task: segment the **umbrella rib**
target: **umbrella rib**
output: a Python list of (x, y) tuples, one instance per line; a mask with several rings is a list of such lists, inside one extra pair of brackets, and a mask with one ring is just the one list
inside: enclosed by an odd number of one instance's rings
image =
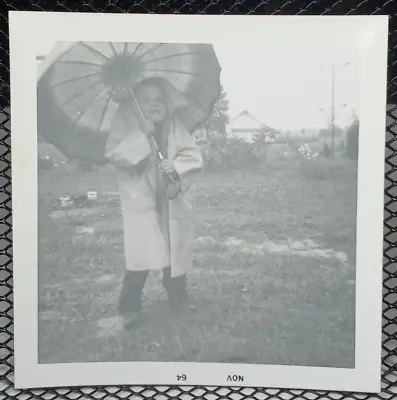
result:
[[(98, 92), (87, 106), (80, 112), (79, 116), (75, 122), (75, 127), (81, 119), (90, 107), (95, 101), (106, 89), (106, 87), (102, 89), (102, 90)], [(110, 99), (110, 95), (109, 98), (107, 99)]]
[(205, 81), (210, 81), (208, 78), (201, 75), (190, 72), (183, 71), (170, 69), (153, 69), (145, 68), (144, 71), (155, 72), (166, 72), (178, 74), (187, 75), (198, 78)]
[(182, 53), (177, 53), (170, 55), (158, 58), (144, 62), (144, 66), (145, 65), (162, 60), (176, 58), (181, 56), (192, 55), (200, 55), (203, 53), (195, 52), (186, 52)]
[(83, 75), (76, 77), (70, 78), (70, 79), (55, 83), (50, 86), (52, 88), (63, 85), (64, 84), (80, 80), (95, 76), (100, 75), (100, 72), (96, 72), (94, 73)]
[[(128, 51), (128, 42), (125, 42), (124, 45), (123, 55), (126, 56)], [(135, 54), (138, 50), (142, 44), (141, 42), (139, 43), (138, 43), (131, 55), (131, 57), (135, 55)], [(127, 76), (127, 63), (125, 63), (124, 66), (124, 72)]]
[[(101, 116), (99, 126), (99, 130), (101, 130), (101, 127), (105, 117), (107, 111), (111, 100), (111, 99), (110, 95), (107, 99), (106, 103)], [(105, 89), (101, 91), (101, 93), (106, 89), (105, 87)]]
[(79, 90), (81, 91), (75, 93), (72, 97), (68, 98), (65, 102), (60, 105), (59, 107), (62, 107), (69, 103), (78, 97), (89, 89), (90, 89), (96, 85), (102, 83), (101, 81), (96, 81), (98, 82), (91, 83), (87, 88), (86, 86), (83, 90)]
[(161, 43), (158, 43), (158, 44), (152, 47), (148, 50), (142, 54), (140, 55), (139, 60), (142, 60), (142, 58), (149, 54), (154, 53), (152, 52), (156, 50), (165, 44)]
[(116, 47), (114, 47), (112, 42), (108, 42), (109, 44), (109, 46), (114, 56), (117, 56), (118, 54), (115, 48)]
[(58, 63), (63, 64), (81, 65), (88, 66), (94, 66), (99, 68), (102, 66), (99, 64), (89, 62), (81, 61), (72, 61), (66, 60), (64, 61), (58, 61)]
[(100, 59), (100, 61), (108, 61), (109, 59), (109, 58), (91, 46), (84, 42), (80, 42), (82, 46), (83, 46)]
[[(138, 50), (142, 45), (141, 41), (140, 43), (138, 43), (131, 55), (132, 56), (134, 56)], [(125, 51), (127, 48), (128, 43), (126, 41), (126, 44)]]

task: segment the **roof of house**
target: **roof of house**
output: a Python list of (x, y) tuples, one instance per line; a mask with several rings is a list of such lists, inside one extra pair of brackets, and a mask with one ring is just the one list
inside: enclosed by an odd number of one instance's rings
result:
[(260, 125), (263, 125), (263, 123), (261, 122), (250, 113), (246, 110), (245, 110), (241, 112), (236, 116), (230, 120), (230, 123), (232, 123), (243, 116), (247, 116), (254, 120), (256, 122)]
[(233, 124), (236, 121), (242, 117), (247, 117), (257, 124), (262, 128), (266, 128), (270, 130), (274, 130), (268, 126), (260, 121), (250, 113), (246, 110), (244, 110), (235, 117), (231, 119), (229, 124)]

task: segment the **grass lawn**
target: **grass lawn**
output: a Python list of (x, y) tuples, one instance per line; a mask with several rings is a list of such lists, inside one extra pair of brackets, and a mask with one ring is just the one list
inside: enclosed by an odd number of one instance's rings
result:
[(39, 189), (43, 201), (40, 208), (39, 235), (39, 363), (103, 361), (192, 361), (308, 365), (354, 368), (355, 246), (356, 169), (347, 161), (338, 164), (344, 170), (332, 179), (322, 180), (304, 176), (292, 160), (277, 166), (261, 166), (237, 171), (203, 173), (197, 182), (196, 205), (195, 267), (189, 281), (189, 293), (196, 310), (182, 317), (173, 317), (168, 313), (165, 293), (161, 286), (159, 273), (150, 275), (144, 294), (144, 323), (136, 330), (129, 332), (120, 331), (120, 320), (117, 316), (116, 304), (124, 269), (123, 240), (120, 211), (117, 196), (105, 195), (93, 209), (81, 209), (78, 213), (50, 212), (49, 203), (59, 195), (92, 189), (101, 193), (118, 191), (111, 171), (78, 173), (63, 166), (40, 174)]

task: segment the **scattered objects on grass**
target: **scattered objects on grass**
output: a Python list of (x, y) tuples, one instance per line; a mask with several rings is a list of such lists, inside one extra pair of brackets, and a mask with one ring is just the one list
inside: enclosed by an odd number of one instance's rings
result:
[(94, 191), (88, 191), (88, 192), (72, 196), (67, 194), (58, 198), (58, 205), (59, 205), (63, 208), (68, 208), (88, 206), (92, 206), (96, 203), (94, 203), (98, 198), (98, 193)]
[(76, 233), (81, 234), (94, 234), (95, 232), (95, 228), (93, 227), (77, 227), (76, 229)]

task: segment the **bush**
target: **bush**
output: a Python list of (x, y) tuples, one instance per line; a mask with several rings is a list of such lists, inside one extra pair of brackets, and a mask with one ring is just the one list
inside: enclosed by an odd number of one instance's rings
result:
[(288, 140), (288, 144), (291, 151), (294, 156), (298, 158), (302, 156), (302, 150), (303, 148), (307, 149), (311, 149), (312, 152), (316, 152), (314, 150), (315, 145), (318, 141), (318, 139), (311, 136), (303, 136), (301, 137), (292, 137)]
[(327, 142), (324, 142), (323, 155), (326, 158), (331, 158), (329, 157), (333, 156), (331, 149)]
[(317, 158), (319, 154), (315, 151), (313, 149), (310, 145), (306, 143), (307, 144), (301, 144), (296, 153), (297, 158), (312, 159)]
[(359, 127), (359, 121), (355, 120), (351, 126), (349, 128), (346, 134), (346, 142), (345, 151), (346, 156), (352, 160), (358, 160), (358, 149)]
[(233, 138), (222, 136), (217, 136), (209, 139), (206, 144), (202, 145), (201, 148), (204, 160), (204, 165), (205, 169), (210, 170), (225, 168), (229, 168), (246, 166), (264, 162), (266, 158), (266, 145), (265, 140), (261, 136), (254, 138), (251, 142), (238, 138)]

